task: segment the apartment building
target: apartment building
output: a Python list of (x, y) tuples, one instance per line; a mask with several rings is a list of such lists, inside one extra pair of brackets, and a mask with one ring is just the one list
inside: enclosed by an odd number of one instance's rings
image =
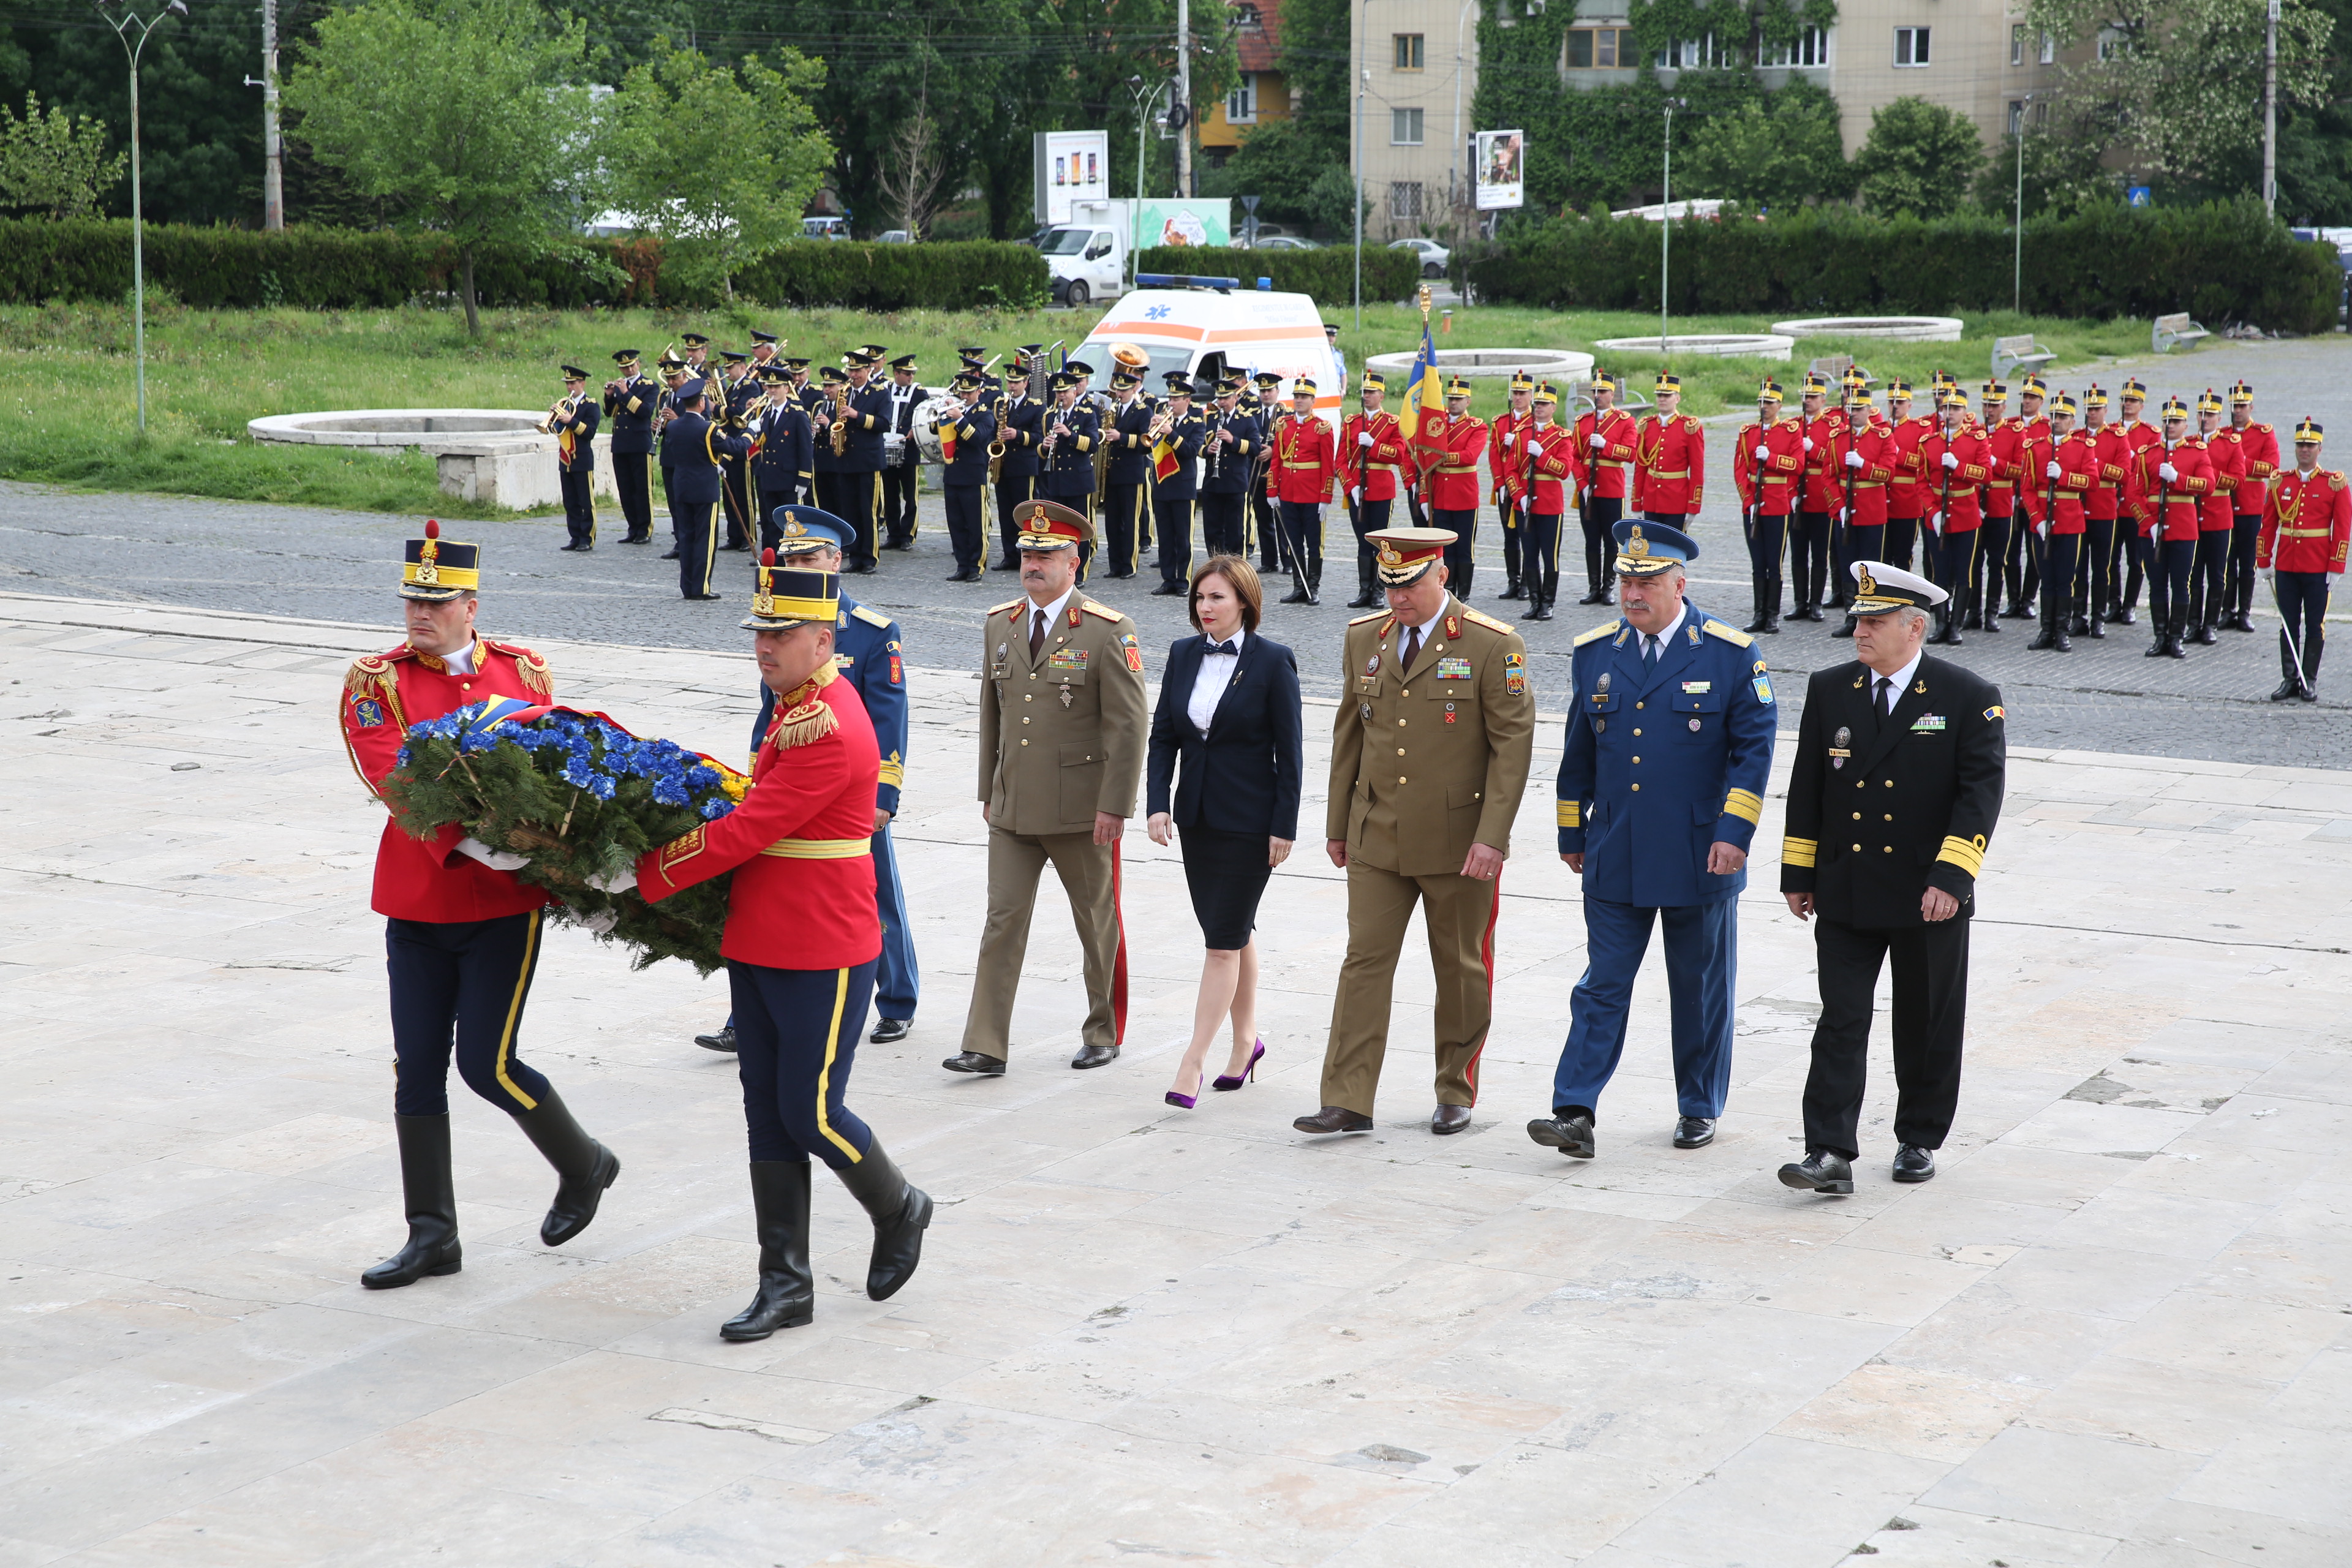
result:
[(1366, 238), (1389, 239), (1454, 232), (1469, 225), (1466, 144), (1474, 130), (1473, 107), (1476, 89), (1477, 25), (1486, 0), (1357, 0), (1355, 52), (1365, 83), (1360, 133), (1367, 211)]

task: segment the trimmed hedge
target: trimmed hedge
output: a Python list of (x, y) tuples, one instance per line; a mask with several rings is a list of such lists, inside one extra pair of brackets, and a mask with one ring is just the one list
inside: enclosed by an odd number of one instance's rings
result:
[[(1238, 277), (1245, 288), (1254, 288), (1257, 278), (1269, 277), (1276, 290), (1307, 293), (1321, 305), (1333, 308), (1351, 304), (1355, 297), (1355, 255), (1352, 246), (1335, 245), (1316, 250), (1261, 250), (1161, 247), (1147, 247), (1138, 255), (1137, 272)], [(1421, 276), (1419, 256), (1369, 244), (1363, 254), (1363, 298), (1369, 301), (1393, 301), (1412, 297)]]
[[(2023, 311), (2075, 318), (2148, 317), (2184, 310), (2211, 327), (2236, 321), (2301, 334), (2332, 330), (2344, 281), (2332, 245), (2298, 242), (2254, 200), (2173, 208), (2095, 207), (2071, 216), (2029, 220), (2023, 232)], [(1759, 221), (1735, 216), (1675, 224), (1670, 266), (1671, 310), (1688, 314), (1931, 313), (2009, 309), (2013, 298), (2013, 233), (2003, 220), (1979, 214), (1936, 220), (1879, 219), (1837, 206)], [(1658, 226), (1644, 220), (1567, 216), (1519, 228), (1496, 245), (1455, 250), (1454, 273), (1481, 300), (1565, 309), (1657, 310), (1659, 259)]]
[[(391, 307), (457, 286), (457, 249), (444, 237), (295, 226), (280, 232), (149, 224), (143, 236), (147, 280), (194, 308), (251, 308), (279, 304), (312, 308)], [(795, 242), (737, 277), (737, 293), (764, 303), (879, 309), (1014, 307), (1043, 299), (1047, 275), (1043, 257), (1024, 245), (984, 242), (911, 246)], [(537, 253), (518, 247), (485, 246), (475, 252), (476, 286), (483, 305), (575, 309), (592, 305), (700, 304), (709, 300), (662, 289), (660, 244), (644, 241), (571, 240)], [(0, 220), (0, 300), (120, 300), (131, 289), (131, 233), (127, 220)]]

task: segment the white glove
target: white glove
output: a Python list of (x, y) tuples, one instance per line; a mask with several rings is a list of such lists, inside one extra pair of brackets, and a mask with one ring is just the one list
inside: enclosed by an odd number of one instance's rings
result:
[(2160, 465), (2158, 471), (2160, 479), (2168, 483), (2178, 481), (2179, 475), (2172, 464), (2167, 462)]
[(2039, 526), (2037, 531), (2041, 538), (2047, 541), (2051, 535), (2051, 522), (2045, 519)]
[(1769, 461), (1770, 457), (1770, 451), (1768, 446), (1760, 444), (1755, 447), (1754, 454), (1757, 460), (1760, 462)]
[(1503, 445), (1506, 450), (1511, 449), (1516, 444), (1517, 438), (1516, 433), (1505, 435)]
[(2062, 467), (2057, 461), (2053, 460), (2045, 464), (2045, 477), (2053, 480), (2060, 479), (2062, 475)]
[(610, 932), (617, 923), (618, 910), (606, 910), (585, 918), (579, 922), (590, 933), (600, 936)]
[(509, 872), (520, 869), (530, 863), (527, 856), (497, 850), (468, 836), (461, 840), (456, 847), (457, 851), (472, 858), (495, 870)]
[(1350, 487), (1349, 496), (1351, 501), (1360, 505), (1362, 498), (1362, 486)]
[(598, 891), (614, 895), (635, 889), (638, 882), (634, 866), (625, 868), (610, 877), (596, 876), (587, 879), (587, 885)]
[(1845, 454), (1843, 460), (1845, 466), (1850, 468), (1860, 469), (1865, 466), (1864, 461), (1857, 452), (1850, 451)]
[(1948, 470), (1956, 470), (1960, 465), (1956, 455), (1948, 451), (1941, 456), (1941, 466)]
[(1359, 433), (1359, 447), (1369, 449), (1376, 445), (1373, 436), (1368, 431)]
[(1810, 437), (1802, 437), (1802, 449), (1808, 453), (1814, 449), (1814, 443)]
[(1607, 443), (1605, 437), (1597, 433), (1589, 437), (1589, 445), (1595, 450), (1605, 449)]

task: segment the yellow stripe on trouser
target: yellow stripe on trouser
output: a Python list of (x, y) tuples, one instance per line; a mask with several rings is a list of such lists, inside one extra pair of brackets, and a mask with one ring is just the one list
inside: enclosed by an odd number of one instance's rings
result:
[(862, 1154), (854, 1145), (833, 1130), (827, 1117), (830, 1071), (835, 1060), (845, 1006), (850, 971), (845, 968), (837, 971), (836, 997), (826, 1039), (824, 1059), (818, 1077), (815, 1109), (817, 1124), (824, 1136), (845, 1153), (853, 1163), (862, 1160)]
[(508, 1074), (508, 1061), (535, 963), (535, 955), (543, 917), (542, 910), (530, 912), (524, 952), (495, 1058), (494, 1069), (497, 1081), (527, 1110), (535, 1109), (537, 1101), (522, 1090)]
[(705, 556), (705, 571), (699, 592), (706, 595), (710, 593), (719, 538), (719, 508), (717, 504), (708, 506), (706, 516), (707, 544), (703, 552)]

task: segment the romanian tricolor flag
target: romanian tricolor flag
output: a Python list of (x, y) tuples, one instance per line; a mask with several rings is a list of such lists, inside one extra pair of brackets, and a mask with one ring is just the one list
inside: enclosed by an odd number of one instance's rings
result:
[(1179, 446), (1173, 425), (1150, 448), (1156, 481), (1164, 482), (1171, 479), (1181, 466), (1179, 456)]
[(944, 462), (950, 464), (955, 460), (957, 448), (957, 431), (960, 426), (959, 422), (951, 421), (938, 427), (942, 449)]
[(1428, 321), (1424, 317), (1423, 340), (1409, 379), (1395, 410), (1404, 441), (1411, 443), (1416, 440), (1424, 411), (1436, 415), (1444, 414), (1443, 379), (1437, 368), (1434, 347)]

